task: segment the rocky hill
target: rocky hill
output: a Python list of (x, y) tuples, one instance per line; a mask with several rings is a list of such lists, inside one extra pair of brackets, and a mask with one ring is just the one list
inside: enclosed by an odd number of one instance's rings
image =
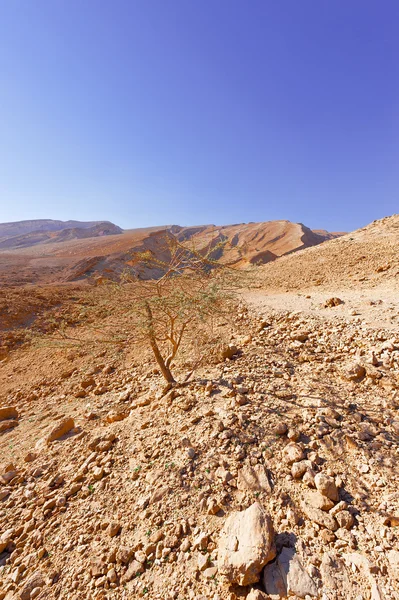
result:
[[(228, 314), (214, 320), (221, 352), (205, 352), (203, 361), (190, 378), (200, 337), (190, 340), (172, 366), (179, 385), (165, 385), (149, 347), (138, 347), (128, 308), (112, 286), (59, 286), (4, 288), (0, 300), (0, 321), (7, 324), (6, 335), (22, 335), (0, 355), (0, 545), (0, 600), (75, 600), (145, 598), (152, 600), (254, 600), (303, 599), (397, 600), (399, 584), (399, 496), (397, 480), (399, 437), (399, 288), (395, 262), (399, 234), (397, 215), (341, 238), (285, 256), (263, 266), (236, 272), (239, 292)], [(119, 339), (96, 345), (89, 341), (96, 332), (112, 331)], [(364, 266), (366, 281), (353, 281), (354, 264)], [(287, 275), (290, 292), (283, 292), (279, 264)], [(315, 272), (324, 274), (326, 283), (316, 284), (312, 279)], [(154, 230), (141, 238), (157, 240)], [(125, 344), (119, 334), (130, 336)]]
[(374, 222), (363, 228), (353, 232), (325, 242), (320, 246), (305, 249), (293, 255), (283, 257), (276, 261), (261, 268), (256, 275), (257, 281), (255, 285), (260, 285), (263, 289), (294, 290), (303, 290), (315, 287), (334, 288), (339, 283), (340, 288), (355, 288), (379, 285), (385, 281), (399, 279), (399, 215), (394, 215)]
[(92, 221), (86, 222), (70, 220), (66, 221), (47, 219), (39, 219), (35, 220), (27, 220), (15, 222), (4, 223), (0, 223), (0, 240), (6, 238), (25, 235), (34, 232), (52, 232), (61, 231), (65, 229), (84, 229), (91, 228), (97, 225), (102, 224), (112, 225), (112, 223), (105, 221)]
[[(144, 250), (151, 251), (154, 256), (164, 254), (168, 239), (173, 236), (183, 243), (202, 251), (214, 250), (213, 257), (228, 265), (243, 269), (251, 265), (268, 263), (281, 256), (321, 243), (335, 235), (324, 232), (315, 233), (303, 225), (284, 221), (272, 221), (261, 223), (253, 223), (224, 226), (207, 225), (194, 227), (167, 226), (154, 228), (127, 230), (122, 233), (115, 225), (103, 223), (84, 229), (63, 229), (57, 232), (36, 231), (0, 241), (0, 280), (3, 284), (52, 283), (118, 278), (122, 271), (131, 268), (136, 253)], [(147, 277), (146, 271), (140, 270), (141, 275)], [(108, 232), (114, 234), (105, 237)]]
[[(17, 224), (15, 228), (7, 226), (15, 224), (0, 224), (0, 250), (20, 249), (27, 248), (41, 244), (58, 243), (76, 239), (82, 239), (108, 235), (114, 235), (122, 233), (122, 229), (115, 225), (109, 222), (81, 223), (72, 221), (68, 222), (46, 221), (30, 221)], [(10, 235), (10, 231), (16, 231), (25, 230), (24, 232), (16, 235)], [(28, 230), (35, 227), (35, 223), (40, 229)]]

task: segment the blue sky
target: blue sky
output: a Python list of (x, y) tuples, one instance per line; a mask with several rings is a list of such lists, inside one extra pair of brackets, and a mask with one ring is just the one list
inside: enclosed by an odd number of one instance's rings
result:
[(397, 0), (150, 0), (5, 0), (0, 3), (0, 222), (35, 218), (110, 219), (125, 228), (169, 223), (190, 224), (213, 223), (220, 224), (281, 219), (303, 222), (310, 227), (349, 231), (399, 210), (399, 4)]

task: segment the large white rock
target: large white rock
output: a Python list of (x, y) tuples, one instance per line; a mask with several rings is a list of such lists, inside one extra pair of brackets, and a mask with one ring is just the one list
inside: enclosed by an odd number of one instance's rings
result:
[(245, 586), (259, 581), (261, 571), (264, 566), (275, 557), (274, 534), (273, 526), (270, 518), (259, 503), (255, 503), (244, 511), (232, 513), (227, 519), (219, 539), (218, 552), (218, 572), (227, 578), (230, 582)]
[(284, 547), (275, 562), (266, 566), (263, 577), (263, 581), (266, 592), (273, 598), (277, 598), (286, 597), (290, 595), (295, 595), (300, 598), (304, 598), (308, 596), (314, 597), (318, 595), (317, 587), (315, 583), (303, 566), (294, 549), (290, 548)]

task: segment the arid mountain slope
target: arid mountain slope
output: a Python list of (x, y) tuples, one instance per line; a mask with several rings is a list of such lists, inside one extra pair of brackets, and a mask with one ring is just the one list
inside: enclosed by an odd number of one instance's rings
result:
[[(166, 240), (172, 235), (189, 246), (193, 245), (199, 250), (214, 249), (214, 256), (226, 264), (241, 268), (254, 264), (266, 263), (280, 256), (294, 252), (300, 249), (319, 244), (328, 238), (330, 234), (317, 234), (301, 224), (297, 224), (286, 221), (272, 221), (263, 223), (253, 223), (222, 226), (207, 225), (194, 227), (169, 226), (128, 230), (118, 235), (90, 237), (86, 239), (67, 239), (71, 237), (80, 238), (86, 235), (86, 231), (64, 230), (56, 234), (51, 234), (44, 232), (27, 234), (35, 238), (35, 245), (24, 248), (2, 248), (0, 243), (0, 282), (4, 285), (22, 285), (27, 283), (50, 284), (101, 278), (115, 278), (126, 268), (131, 268), (135, 253), (148, 249), (156, 256), (165, 252)], [(21, 240), (14, 238), (14, 245), (21, 244)]]
[(314, 286), (348, 288), (369, 287), (379, 285), (386, 281), (399, 279), (399, 215), (394, 215), (374, 222), (367, 226), (354, 232), (326, 242), (320, 246), (305, 249), (293, 255), (283, 257), (274, 262), (263, 267), (256, 271), (256, 285), (263, 289), (280, 290), (305, 290)]
[(175, 233), (179, 240), (189, 240), (199, 248), (204, 247), (212, 248), (220, 243), (224, 244), (220, 251), (220, 260), (227, 264), (243, 267), (253, 264), (261, 264), (269, 262), (280, 256), (311, 246), (317, 245), (329, 238), (328, 232), (317, 234), (302, 224), (283, 220), (258, 223), (238, 224), (218, 227), (213, 225), (204, 227), (197, 231), (193, 228), (184, 228)]
[(47, 219), (38, 219), (36, 220), (27, 220), (15, 222), (4, 223), (0, 223), (0, 240), (7, 238), (29, 234), (33, 232), (51, 232), (60, 231), (66, 229), (85, 229), (93, 227), (99, 224), (107, 223), (107, 225), (113, 225), (109, 222), (105, 221), (92, 221), (86, 222), (70, 220), (66, 221)]
[(41, 244), (58, 243), (64, 242), (76, 239), (81, 239), (119, 234), (123, 232), (120, 227), (108, 222), (101, 222), (89, 227), (81, 227), (67, 228), (55, 231), (47, 230), (41, 230), (10, 237), (0, 240), (0, 249), (18, 249), (27, 248)]

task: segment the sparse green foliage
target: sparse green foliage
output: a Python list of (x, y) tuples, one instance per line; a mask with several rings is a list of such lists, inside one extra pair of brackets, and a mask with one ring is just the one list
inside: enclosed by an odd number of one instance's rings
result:
[(172, 364), (180, 348), (183, 338), (190, 332), (197, 332), (206, 325), (211, 325), (214, 318), (223, 311), (223, 301), (227, 298), (221, 287), (221, 280), (216, 270), (221, 266), (209, 256), (215, 253), (215, 248), (206, 254), (186, 247), (173, 238), (168, 240), (167, 260), (162, 260), (148, 252), (135, 255), (134, 264), (141, 264), (140, 273), (145, 267), (148, 272), (156, 272), (160, 275), (154, 279), (140, 280), (131, 273), (124, 273), (123, 282), (119, 289), (122, 296), (131, 298), (126, 304), (127, 310), (136, 317), (136, 324), (143, 337), (149, 344), (165, 380), (170, 383), (176, 382), (171, 370)]

